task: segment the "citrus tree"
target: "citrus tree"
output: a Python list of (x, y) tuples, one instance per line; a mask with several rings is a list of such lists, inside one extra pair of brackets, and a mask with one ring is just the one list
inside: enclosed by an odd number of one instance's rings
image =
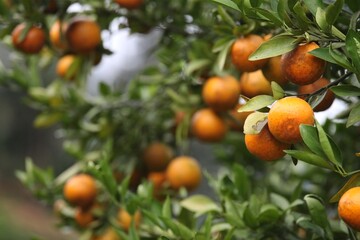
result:
[[(1, 67), (0, 80), (1, 86), (24, 93), (27, 105), (39, 111), (33, 126), (40, 128), (56, 125), (63, 140), (64, 150), (74, 159), (74, 164), (56, 177), (52, 170), (38, 168), (29, 157), (25, 162), (25, 170), (16, 172), (17, 177), (39, 200), (53, 207), (59, 221), (59, 228), (66, 227), (78, 232), (81, 239), (331, 239), (357, 239), (360, 228), (359, 150), (360, 92), (360, 35), (359, 30), (360, 2), (350, 0), (215, 0), (211, 1), (199, 0), (162, 1), (148, 0), (81, 1), (63, 0), (1, 0), (0, 7), (1, 40), (12, 52), (12, 68)], [(120, 17), (119, 28), (129, 28), (132, 34), (145, 34), (158, 30), (162, 37), (151, 53), (156, 56), (156, 61), (127, 83), (109, 85), (103, 82), (98, 85), (98, 95), (92, 95), (87, 92), (89, 74), (103, 58), (113, 53), (103, 45), (101, 35)], [(204, 159), (194, 159), (191, 144), (195, 140), (210, 146), (221, 167), (216, 174), (205, 171)], [(327, 110), (335, 100), (344, 106), (336, 117), (319, 123), (316, 112)], [(209, 184), (215, 193), (207, 195), (193, 193), (201, 181)], [(80, 10), (73, 11), (75, 3)]]

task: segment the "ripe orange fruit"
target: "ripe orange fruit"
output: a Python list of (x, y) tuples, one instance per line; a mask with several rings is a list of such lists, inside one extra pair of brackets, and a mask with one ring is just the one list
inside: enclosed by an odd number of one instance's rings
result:
[(272, 95), (272, 90), (270, 82), (265, 78), (261, 70), (258, 70), (254, 72), (247, 72), (243, 73), (240, 79), (241, 94), (249, 98), (251, 98), (260, 95)]
[(143, 0), (114, 0), (116, 3), (125, 8), (130, 9), (134, 9), (138, 8), (143, 4)]
[(72, 80), (76, 75), (76, 69), (70, 69), (74, 72), (68, 73), (70, 68), (74, 62), (76, 57), (77, 56), (69, 54), (60, 58), (57, 63), (56, 67), (56, 71), (57, 75), (63, 78), (67, 78), (68, 80)]
[(65, 184), (63, 189), (63, 193), (66, 200), (72, 204), (84, 208), (88, 208), (94, 201), (96, 197), (97, 193), (96, 183), (93, 177), (89, 175), (85, 174), (78, 174), (68, 179)]
[(277, 160), (285, 156), (284, 150), (289, 149), (290, 144), (285, 143), (281, 142), (274, 138), (274, 137), (270, 132), (267, 125), (262, 128), (259, 134), (245, 134), (245, 142), (246, 146), (250, 153), (262, 160), (267, 161), (272, 161)]
[(68, 44), (72, 51), (76, 53), (88, 53), (95, 49), (101, 42), (101, 30), (99, 25), (94, 21), (87, 19), (81, 19), (73, 19), (69, 24), (65, 33), (65, 36)]
[(214, 142), (222, 140), (226, 134), (228, 129), (225, 121), (215, 112), (212, 109), (206, 108), (199, 110), (193, 115), (191, 125), (191, 130), (193, 135), (199, 139), (206, 142)]
[[(306, 94), (310, 94), (330, 84), (329, 80), (325, 78), (320, 78), (320, 79), (311, 84), (300, 86), (299, 85), (298, 92), (299, 96)], [(332, 91), (328, 89), (323, 99), (314, 109), (314, 111), (318, 112), (326, 110), (330, 107), (335, 99), (335, 95)]]
[(121, 240), (121, 239), (118, 235), (113, 228), (109, 227), (100, 235), (96, 235), (91, 238), (91, 240)]
[(90, 223), (94, 221), (94, 217), (91, 211), (89, 210), (84, 210), (80, 208), (77, 208), (75, 214), (74, 219), (77, 224), (81, 227), (85, 228), (85, 227), (89, 226)]
[(269, 129), (272, 135), (278, 140), (285, 143), (290, 143), (292, 144), (301, 141), (301, 138), (299, 126), (303, 124), (313, 125), (315, 121), (314, 118), (314, 113), (310, 105), (304, 100), (300, 98), (296, 97), (286, 97), (275, 102), (271, 108), (268, 115), (268, 123)]
[(338, 213), (342, 220), (348, 225), (357, 231), (360, 231), (360, 220), (359, 216), (360, 208), (360, 187), (353, 187), (346, 191), (342, 196), (339, 201), (338, 206)]
[(309, 52), (320, 47), (315, 42), (311, 42), (306, 44), (300, 45), (293, 50), (283, 55), (281, 61), (281, 68), (285, 78), (295, 84), (300, 85), (306, 85), (314, 82), (321, 77), (325, 70), (326, 63), (325, 61), (310, 54)]
[(235, 66), (238, 69), (243, 72), (252, 72), (262, 68), (266, 63), (267, 63), (268, 59), (264, 59), (253, 61), (249, 61), (248, 59), (251, 54), (264, 42), (264, 39), (257, 35), (251, 34), (241, 38), (237, 39), (233, 45), (232, 44), (231, 52), (231, 56), (232, 62)]
[(230, 114), (234, 119), (232, 119), (229, 121), (229, 125), (231, 129), (238, 131), (243, 131), (243, 127), (246, 119), (252, 112), (253, 114), (252, 110), (251, 112), (240, 112), (236, 111), (244, 104), (240, 104), (240, 102), (234, 109), (229, 112)]
[(131, 225), (132, 221), (134, 221), (135, 227), (138, 227), (140, 223), (141, 219), (141, 212), (138, 210), (132, 215), (129, 214), (129, 212), (122, 208), (120, 208), (117, 215), (117, 218), (120, 225), (125, 231), (128, 231)]
[(160, 142), (154, 142), (147, 146), (144, 150), (142, 156), (142, 158), (146, 166), (149, 171), (161, 171), (165, 170), (168, 164), (173, 157), (173, 153), (172, 149), (168, 146)]
[(54, 22), (54, 23), (51, 27), (49, 32), (50, 40), (53, 46), (59, 49), (64, 50), (67, 48), (67, 44), (66, 42), (64, 33), (66, 32), (67, 24), (63, 23), (59, 20), (58, 20)]
[(162, 191), (164, 187), (164, 183), (166, 182), (166, 173), (164, 172), (150, 172), (147, 177), (149, 181), (153, 184), (154, 188), (154, 196), (160, 200), (163, 196), (162, 197), (161, 191)]
[(39, 53), (45, 44), (46, 36), (44, 30), (39, 27), (33, 26), (30, 27), (30, 28), (23, 39), (19, 39), (26, 27), (26, 23), (20, 23), (22, 24), (17, 25), (13, 31), (12, 32), (12, 42), (15, 48), (25, 53), (30, 54), (34, 54)]
[(201, 176), (201, 171), (200, 166), (197, 161), (193, 158), (188, 156), (179, 156), (171, 161), (166, 171), (166, 178), (170, 185), (170, 187), (176, 190), (180, 189), (182, 187), (186, 188), (189, 191), (194, 189), (200, 184), (202, 175)]
[(212, 77), (207, 80), (203, 86), (202, 92), (202, 96), (206, 104), (210, 107), (216, 111), (225, 111), (233, 108), (238, 102), (240, 94), (240, 90), (239, 83), (234, 77), (230, 76), (224, 77)]
[(288, 83), (288, 81), (285, 77), (281, 69), (281, 56), (278, 56), (270, 58), (266, 65), (262, 68), (262, 72), (265, 78), (269, 81), (274, 81), (279, 84), (279, 85), (284, 86)]

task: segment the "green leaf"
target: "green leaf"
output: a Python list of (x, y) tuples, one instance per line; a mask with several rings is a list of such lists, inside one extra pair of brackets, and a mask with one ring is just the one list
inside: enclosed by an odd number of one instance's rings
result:
[(214, 2), (221, 4), (230, 8), (237, 11), (240, 11), (239, 7), (232, 1), (230, 0), (211, 0)]
[(311, 13), (315, 16), (317, 12), (318, 8), (322, 9), (324, 8), (324, 4), (322, 0), (304, 0), (305, 5), (307, 6)]
[(346, 47), (348, 54), (349, 54), (352, 61), (352, 64), (356, 70), (356, 74), (360, 74), (360, 34), (350, 29), (347, 33), (345, 43), (346, 41)]
[(327, 23), (331, 25), (333, 25), (337, 19), (339, 15), (343, 8), (344, 2), (344, 0), (337, 0), (332, 4), (328, 5), (328, 6), (325, 10), (325, 14)]
[(355, 12), (360, 11), (360, 2), (358, 1), (350, 0), (346, 0), (346, 3), (353, 12)]
[(274, 193), (270, 193), (270, 201), (274, 204), (281, 209), (285, 211), (287, 209), (290, 207), (290, 204), (288, 200), (282, 196), (278, 194)]
[(326, 214), (326, 210), (322, 200), (318, 196), (311, 194), (309, 194), (304, 197), (305, 201), (309, 210), (312, 220), (312, 221), (321, 227), (325, 230), (325, 238), (330, 240), (334, 238), (332, 232), (328, 218)]
[(346, 127), (349, 127), (359, 122), (360, 122), (360, 103), (356, 104), (351, 110), (346, 124)]
[(325, 158), (325, 153), (324, 153), (320, 143), (316, 127), (304, 124), (301, 124), (300, 127), (300, 133), (303, 140), (306, 146), (314, 153), (320, 156), (321, 157)]
[(330, 53), (330, 48), (328, 47), (320, 47), (322, 48), (317, 48), (309, 52), (310, 54), (315, 56), (326, 61), (331, 63), (338, 64), (338, 62), (334, 59)]
[(181, 201), (180, 204), (182, 207), (196, 213), (201, 214), (212, 211), (216, 211), (216, 212), (220, 211), (220, 209), (216, 203), (215, 205), (215, 202), (209, 198), (207, 196), (198, 194), (199, 195), (193, 195)]
[(111, 94), (111, 89), (109, 85), (103, 82), (100, 82), (99, 87), (100, 92), (102, 96), (109, 96), (107, 95)]
[(299, 150), (284, 150), (284, 152), (297, 159), (307, 163), (313, 165), (323, 168), (334, 170), (334, 167), (325, 159), (321, 157), (316, 154), (307, 151)]
[(259, 16), (263, 19), (266, 20), (267, 20), (277, 26), (280, 27), (284, 24), (283, 23), (279, 18), (277, 13), (272, 11), (269, 11), (265, 9), (261, 8), (253, 8), (252, 10)]
[(170, 219), (172, 218), (171, 201), (171, 200), (168, 196), (163, 204), (162, 213), (163, 218), (164, 217)]
[(251, 61), (273, 57), (281, 55), (295, 49), (298, 44), (302, 40), (301, 38), (297, 38), (292, 35), (286, 34), (280, 34), (261, 44), (257, 50), (250, 55), (249, 60)]
[(330, 202), (333, 203), (339, 201), (341, 197), (345, 192), (351, 188), (355, 187), (360, 186), (360, 173), (357, 173), (351, 176), (351, 177), (344, 185), (335, 195), (331, 197)]
[(188, 228), (184, 225), (178, 221), (173, 219), (166, 218), (160, 217), (160, 219), (164, 222), (167, 227), (171, 229), (174, 233), (176, 235), (180, 237), (180, 239), (189, 239), (189, 240), (194, 238), (195, 233)]
[(329, 32), (331, 28), (331, 25), (327, 22), (326, 17), (326, 13), (324, 9), (318, 8), (316, 12), (315, 19), (316, 17), (316, 22), (322, 31)]
[(272, 204), (266, 204), (262, 206), (261, 207), (260, 212), (258, 218), (258, 222), (259, 220), (260, 224), (265, 223), (271, 223), (275, 222), (279, 219), (282, 214), (282, 213), (277, 207)]
[(333, 48), (333, 45), (331, 45), (331, 47), (329, 49), (330, 54), (337, 64), (341, 66), (346, 69), (347, 69), (352, 72), (354, 72), (354, 67), (353, 69), (352, 65), (344, 54), (341, 53), (337, 50)]
[(189, 63), (186, 67), (185, 69), (185, 73), (186, 75), (190, 75), (194, 72), (198, 70), (202, 69), (210, 64), (212, 62), (208, 59), (197, 59), (190, 62)]
[(320, 144), (323, 150), (323, 151), (329, 160), (336, 166), (340, 166), (341, 162), (341, 159), (338, 159), (335, 154), (334, 151), (334, 150), (328, 136), (325, 132), (321, 125), (317, 122), (316, 125), (318, 133), (319, 139)]
[(277, 100), (278, 100), (284, 97), (285, 96), (285, 92), (283, 88), (277, 83), (275, 81), (271, 81), (271, 86), (273, 94), (273, 98)]
[(228, 58), (230, 49), (232, 46), (235, 40), (234, 39), (230, 41), (229, 41), (219, 53), (218, 56), (216, 60), (216, 65), (215, 63), (216, 68), (218, 71), (222, 71), (226, 62), (227, 58)]
[(250, 196), (251, 190), (250, 181), (248, 177), (247, 172), (243, 166), (238, 164), (237, 164), (233, 166), (234, 183), (238, 190), (240, 195), (243, 200), (248, 199)]
[(352, 85), (337, 85), (339, 86), (334, 86), (330, 88), (333, 93), (341, 97), (356, 97), (360, 96), (360, 88), (356, 87)]
[(252, 98), (248, 101), (242, 106), (238, 109), (238, 112), (244, 112), (255, 111), (263, 108), (268, 106), (272, 104), (275, 100), (272, 96), (268, 95), (259, 95)]
[(300, 227), (313, 233), (318, 236), (322, 239), (326, 239), (325, 237), (325, 233), (324, 229), (323, 229), (319, 226), (313, 223), (309, 217), (300, 217), (300, 218), (296, 220), (296, 224)]
[(243, 219), (246, 225), (252, 228), (255, 227), (257, 227), (259, 223), (258, 220), (257, 216), (258, 216), (260, 209), (260, 204), (258, 198), (254, 195), (252, 195), (250, 199), (248, 204), (246, 206), (243, 215)]
[(357, 23), (358, 19), (360, 16), (360, 11), (358, 11), (354, 13), (351, 18), (349, 26), (349, 29), (356, 31), (357, 27)]
[(37, 128), (44, 128), (49, 127), (57, 123), (61, 120), (62, 116), (62, 114), (58, 112), (44, 112), (40, 114), (39, 114), (34, 121), (34, 126)]
[(253, 112), (255, 113), (251, 113), (246, 119), (244, 125), (244, 134), (258, 134), (267, 123), (267, 118), (268, 114), (267, 113), (257, 112)]

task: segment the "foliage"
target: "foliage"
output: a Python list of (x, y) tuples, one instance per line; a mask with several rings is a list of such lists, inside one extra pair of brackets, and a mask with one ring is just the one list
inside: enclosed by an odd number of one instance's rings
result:
[[(118, 28), (130, 28), (132, 34), (143, 34), (152, 31), (162, 31), (161, 41), (152, 51), (157, 61), (126, 84), (122, 83), (115, 87), (100, 82), (97, 96), (86, 93), (87, 79), (92, 68), (95, 54), (107, 55), (112, 53), (101, 44), (93, 53), (80, 55), (69, 71), (80, 69), (74, 80), (69, 81), (52, 74), (56, 62), (65, 52), (57, 49), (48, 42), (38, 55), (27, 55), (14, 50), (12, 68), (6, 68), (0, 64), (0, 83), (3, 87), (23, 92), (27, 105), (40, 111), (33, 125), (39, 128), (56, 125), (63, 140), (64, 150), (73, 157), (75, 164), (56, 177), (51, 169), (43, 170), (37, 167), (28, 158), (25, 171), (17, 171), (17, 176), (36, 197), (50, 205), (62, 202), (59, 216), (60, 226), (70, 226), (81, 233), (81, 239), (90, 239), (111, 225), (122, 239), (357, 239), (357, 233), (345, 225), (337, 216), (335, 203), (347, 189), (359, 185), (359, 144), (356, 140), (359, 134), (360, 59), (359, 2), (350, 0), (323, 1), (303, 0), (215, 0), (211, 1), (197, 0), (163, 1), (145, 0), (138, 9), (126, 9), (112, 1), (93, 1), (1, 0), (0, 5), (0, 36), (4, 44), (11, 48), (11, 31), (19, 23), (24, 22), (41, 26), (48, 33), (51, 25), (58, 19), (67, 20), (77, 16), (87, 16), (96, 21), (103, 30), (107, 30), (114, 19), (125, 17)], [(214, 191), (214, 195), (190, 194), (184, 188), (177, 192), (165, 187), (160, 199), (156, 194), (156, 186), (147, 180), (141, 157), (142, 150), (151, 143), (157, 141), (166, 143), (176, 150), (177, 155), (189, 155), (189, 144), (194, 140), (190, 133), (192, 113), (205, 106), (201, 96), (202, 83), (210, 76), (230, 74), (237, 77), (241, 74), (231, 64), (229, 52), (235, 39), (250, 33), (274, 36), (265, 42), (250, 56), (250, 60), (264, 59), (285, 54), (301, 43), (316, 41), (321, 47), (312, 51), (312, 55), (327, 61), (325, 76), (332, 82), (327, 86), (305, 97), (312, 107), (318, 104), (327, 90), (331, 89), (346, 106), (342, 114), (322, 124), (318, 122), (313, 126), (302, 125), (300, 129), (303, 142), (291, 146), (284, 158), (273, 163), (260, 161), (249, 154), (244, 145), (244, 134), (230, 131), (224, 140), (211, 146), (221, 166), (217, 174), (204, 173), (206, 180)], [(82, 171), (94, 176), (99, 185), (97, 204), (102, 206), (94, 221), (87, 228), (79, 228), (74, 219), (75, 207), (63, 201), (62, 188), (67, 179)], [(256, 133), (265, 124), (270, 105), (282, 97), (295, 95), (294, 86), (284, 87), (272, 82), (273, 96), (259, 95), (247, 101), (238, 111), (257, 111), (245, 122), (244, 133)], [(119, 226), (115, 215), (120, 206), (130, 213), (141, 210), (142, 218), (139, 228), (133, 221), (128, 232)], [(74, 4), (85, 6), (80, 12), (69, 11)], [(177, 123), (174, 116), (179, 112), (185, 113), (183, 120)], [(134, 183), (134, 171), (140, 172), (141, 180)], [(55, 10), (48, 7), (55, 2)], [(230, 118), (228, 113), (222, 113), (226, 118)]]

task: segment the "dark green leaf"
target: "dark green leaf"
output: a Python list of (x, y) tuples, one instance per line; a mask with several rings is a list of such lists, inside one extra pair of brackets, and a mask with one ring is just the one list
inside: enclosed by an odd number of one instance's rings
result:
[(111, 89), (108, 84), (104, 83), (105, 82), (100, 82), (99, 87), (100, 92), (102, 96), (107, 96), (111, 93)]
[(275, 222), (279, 219), (282, 214), (282, 213), (277, 207), (272, 204), (266, 204), (262, 206), (258, 217), (258, 221), (261, 223), (270, 223)]
[(239, 192), (242, 199), (244, 200), (249, 198), (251, 192), (250, 189), (251, 188), (249, 179), (247, 173), (247, 172), (244, 167), (238, 164), (236, 164), (233, 168), (234, 182)]
[(337, 157), (331, 144), (328, 136), (325, 132), (321, 125), (317, 122), (316, 125), (318, 133), (319, 139), (320, 144), (323, 150), (323, 151), (329, 160), (336, 166), (340, 166), (341, 162), (341, 159), (337, 159)]
[(330, 51), (329, 47), (320, 47), (322, 48), (317, 48), (309, 52), (311, 54), (319, 58), (331, 63), (338, 64), (336, 60), (334, 59), (330, 53)]
[(251, 61), (268, 58), (281, 55), (295, 49), (298, 44), (302, 39), (301, 38), (297, 38), (292, 35), (284, 34), (280, 34), (261, 44), (259, 48), (253, 53), (250, 55), (249, 60)]
[(351, 29), (348, 32), (347, 36), (346, 34), (346, 47), (347, 51), (349, 54), (353, 65), (356, 70), (356, 73), (360, 74), (360, 34)]
[(330, 88), (333, 93), (341, 97), (356, 97), (360, 96), (360, 88), (356, 87), (352, 85), (337, 85), (339, 86), (334, 86)]
[(302, 217), (298, 219), (297, 218), (296, 224), (300, 226), (300, 227), (313, 233), (318, 236), (322, 239), (326, 239), (324, 229), (323, 229), (319, 226), (315, 224), (307, 217)]
[(359, 122), (360, 122), (360, 103), (357, 104), (352, 108), (347, 121), (346, 126), (347, 127), (349, 127)]
[(320, 8), (320, 9), (324, 9), (324, 4), (322, 0), (304, 0), (305, 5), (307, 6), (311, 13), (315, 16), (317, 12), (317, 9)]
[(332, 57), (336, 62), (336, 63), (344, 68), (350, 70), (348, 71), (354, 72), (354, 70), (351, 64), (345, 55), (341, 53), (337, 50), (330, 47), (329, 50), (330, 54)]
[(329, 32), (331, 28), (331, 25), (327, 22), (326, 17), (326, 13), (323, 9), (319, 8), (318, 8), (316, 12), (316, 22), (322, 31)]
[(301, 124), (300, 127), (300, 133), (303, 140), (306, 146), (314, 153), (320, 156), (321, 157), (325, 158), (325, 155), (321, 146), (318, 135), (316, 127), (304, 124)]
[(360, 1), (348, 0), (346, 0), (346, 3), (353, 12), (355, 12), (360, 11)]
[(307, 151), (299, 150), (284, 150), (284, 152), (285, 152), (291, 156), (309, 164), (332, 170), (334, 170), (334, 167), (325, 159), (321, 157), (316, 154)]
[(337, 19), (339, 15), (343, 8), (344, 2), (344, 0), (337, 0), (332, 4), (328, 5), (328, 6), (325, 10), (326, 22), (327, 20), (328, 24), (333, 25)]
[(307, 205), (313, 222), (321, 227), (325, 230), (325, 238), (330, 240), (333, 239), (333, 236), (328, 218), (326, 214), (326, 210), (322, 200), (317, 196), (312, 194), (309, 194), (304, 197), (304, 199)]
[(159, 218), (165, 223), (167, 227), (171, 229), (176, 235), (180, 237), (180, 239), (189, 239), (189, 240), (194, 238), (195, 233), (181, 223), (173, 219), (165, 218), (161, 218), (163, 217)]

